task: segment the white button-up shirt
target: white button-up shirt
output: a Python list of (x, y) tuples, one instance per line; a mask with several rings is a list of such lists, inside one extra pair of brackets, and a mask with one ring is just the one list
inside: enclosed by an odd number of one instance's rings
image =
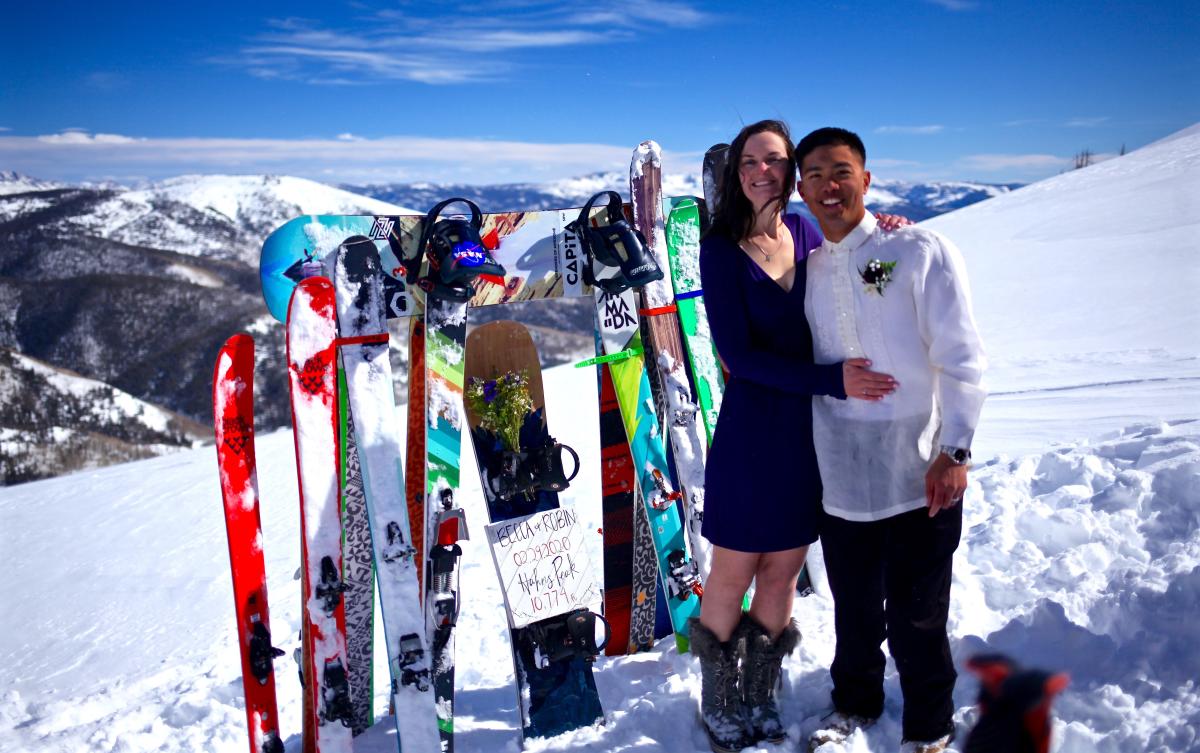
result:
[[(924, 476), (940, 444), (969, 449), (986, 393), (980, 384), (986, 361), (972, 312), (964, 262), (956, 246), (937, 232), (910, 226), (891, 232), (880, 231), (871, 213), (840, 244), (827, 241), (808, 258), (805, 309), (813, 334), (815, 362), (824, 365), (852, 358), (870, 358), (872, 370), (893, 375), (900, 387), (879, 402), (818, 396), (813, 397), (814, 439), (823, 487), (823, 505), (827, 513), (852, 521), (875, 521), (923, 507), (926, 503)], [(871, 261), (895, 262), (889, 282), (870, 286), (863, 277)]]

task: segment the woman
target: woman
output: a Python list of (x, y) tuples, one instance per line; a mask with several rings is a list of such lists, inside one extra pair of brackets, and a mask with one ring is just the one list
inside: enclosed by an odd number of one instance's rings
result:
[[(890, 376), (870, 371), (864, 358), (826, 365), (813, 364), (811, 337), (804, 311), (805, 257), (823, 241), (817, 228), (797, 214), (783, 214), (795, 184), (796, 166), (789, 131), (783, 122), (766, 120), (745, 127), (731, 145), (716, 217), (701, 246), (700, 266), (707, 311), (715, 345), (730, 374), (706, 469), (706, 507), (702, 533), (713, 545), (711, 571), (706, 582), (701, 617), (690, 622), (691, 643), (702, 669), (702, 718), (714, 751), (734, 751), (763, 740), (778, 744), (787, 738), (773, 695), (783, 659), (801, 638), (791, 616), (796, 581), (811, 543), (817, 539), (821, 487), (812, 438), (811, 396), (817, 394), (878, 400), (895, 390)], [(752, 581), (757, 585), (749, 613), (742, 614), (742, 600)], [(905, 224), (901, 218), (883, 218), (888, 224)]]

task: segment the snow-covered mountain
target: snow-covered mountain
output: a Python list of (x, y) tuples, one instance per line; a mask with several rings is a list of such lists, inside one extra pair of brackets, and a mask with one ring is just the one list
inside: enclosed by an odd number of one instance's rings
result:
[[(427, 207), (448, 196), (460, 196), (472, 199), (487, 211), (502, 211), (519, 208), (542, 209), (581, 206), (598, 191), (613, 190), (626, 197), (628, 193), (628, 175), (616, 171), (536, 184), (463, 185), (407, 184), (380, 184), (360, 186), (342, 186), (348, 190), (406, 206)], [(881, 179), (873, 183), (868, 199), (873, 210), (901, 214), (918, 221), (1008, 192), (1021, 184), (992, 184), (965, 182), (943, 182), (913, 183), (895, 180)], [(664, 177), (664, 196), (703, 195), (699, 174), (669, 174)], [(798, 194), (792, 200), (793, 211), (806, 211)]]
[(64, 472), (148, 457), (199, 444), (210, 432), (203, 425), (140, 400), (123, 391), (6, 349), (0, 349), (0, 484), (11, 484)]
[(174, 178), (137, 189), (31, 189), (37, 193), (7, 192), (11, 195), (0, 198), (0, 220), (22, 219), (39, 227), (189, 255), (232, 260), (255, 266), (263, 238), (279, 225), (298, 215), (318, 213), (341, 214), (394, 214), (408, 212), (405, 208), (304, 179), (287, 176), (192, 175)]
[(0, 170), (0, 195), (16, 194), (43, 191), (64, 187), (64, 184), (36, 179), (13, 171)]

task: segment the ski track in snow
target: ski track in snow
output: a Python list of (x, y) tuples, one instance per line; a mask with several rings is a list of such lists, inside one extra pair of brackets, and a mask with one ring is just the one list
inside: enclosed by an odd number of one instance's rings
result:
[[(1128, 155), (1021, 189), (933, 222), (964, 250), (992, 368), (966, 504), (963, 542), (956, 556), (950, 630), (956, 661), (983, 650), (1001, 650), (1028, 664), (1071, 673), (1072, 684), (1057, 701), (1053, 753), (1181, 753), (1200, 750), (1200, 650), (1196, 646), (1200, 599), (1200, 327), (1194, 212), (1171, 210), (1200, 186), (1200, 128)], [(247, 745), (225, 531), (212, 446), (0, 490), (0, 548), (10, 569), (0, 581), (0, 753), (199, 751), (244, 753)], [(461, 500), (475, 538), (462, 543), (463, 610), (457, 632), (457, 750), (519, 752), (518, 712), (500, 590), (482, 529), (487, 517), (472, 453), (464, 441)], [(644, 655), (598, 659), (595, 672), (607, 724), (529, 743), (530, 751), (708, 751), (696, 718), (700, 673), (693, 657), (677, 655), (669, 638)], [(275, 662), (281, 727), (289, 753), (300, 752), (301, 694), (292, 657), (300, 624), (299, 514), (292, 434), (284, 431), (258, 437), (258, 472), (273, 642), (289, 653)], [(771, 751), (796, 752), (828, 708), (828, 665), (833, 655), (832, 604), (821, 590), (795, 604), (804, 640), (787, 663), (782, 705), (791, 740)], [(599, 457), (594, 372), (563, 366), (545, 373), (551, 432), (586, 458)], [(889, 661), (884, 715), (876, 727), (822, 753), (891, 752), (899, 744), (901, 705), (897, 674)], [(395, 751), (395, 728), (387, 715), (386, 655), (376, 626), (376, 724), (354, 742), (359, 753)], [(599, 463), (586, 462), (563, 501), (574, 505), (591, 531), (601, 527)], [(975, 680), (963, 670), (955, 696), (960, 737), (974, 719)], [(825, 575), (818, 546), (809, 561), (818, 585)], [(1156, 211), (1130, 215), (1130, 194)]]

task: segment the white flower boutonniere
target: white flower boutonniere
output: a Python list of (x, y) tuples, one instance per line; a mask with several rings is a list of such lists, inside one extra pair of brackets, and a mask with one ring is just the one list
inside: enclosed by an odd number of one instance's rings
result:
[(885, 289), (892, 280), (892, 273), (897, 263), (896, 261), (882, 261), (878, 259), (870, 259), (865, 267), (859, 269), (861, 279), (867, 292), (883, 295)]

